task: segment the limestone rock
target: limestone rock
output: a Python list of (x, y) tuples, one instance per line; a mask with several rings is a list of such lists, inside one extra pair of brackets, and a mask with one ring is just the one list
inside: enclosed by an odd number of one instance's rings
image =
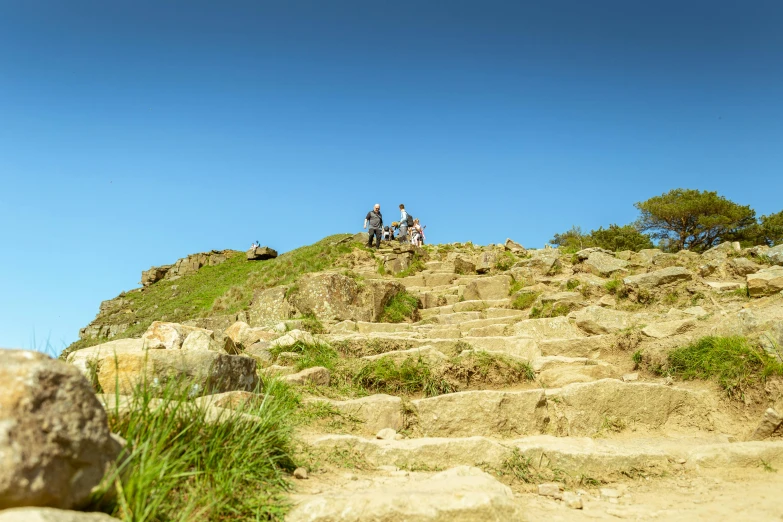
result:
[(476, 272), (479, 274), (483, 274), (487, 273), (492, 270), (495, 266), (498, 260), (498, 256), (497, 252), (493, 251), (485, 251), (480, 254), (477, 261), (476, 266)]
[(592, 335), (612, 333), (625, 329), (637, 324), (637, 320), (630, 313), (597, 306), (590, 306), (572, 313), (568, 316), (574, 318), (577, 326), (584, 331)]
[(616, 307), (617, 303), (616, 299), (613, 297), (609, 295), (604, 295), (606, 296), (602, 296), (598, 302), (599, 305), (603, 307), (613, 308)]
[(383, 440), (395, 440), (397, 433), (394, 429), (390, 428), (385, 428), (381, 430), (376, 434), (376, 439)]
[(773, 408), (769, 408), (765, 411), (760, 423), (748, 440), (755, 441), (765, 440), (771, 436), (783, 423), (783, 417)]
[(416, 522), (470, 522), (522, 520), (522, 513), (515, 503), (511, 490), (486, 473), (476, 468), (462, 466), (438, 473), (427, 479), (413, 481), (402, 487), (381, 486), (364, 490), (322, 494), (308, 498), (294, 508), (287, 516), (287, 522), (395, 522), (399, 521)]
[(248, 323), (252, 326), (262, 326), (292, 317), (295, 313), (295, 309), (286, 299), (286, 294), (292, 288), (289, 286), (278, 286), (271, 288), (262, 290), (254, 294), (247, 313), (248, 319)]
[(269, 343), (270, 348), (289, 348), (299, 342), (307, 344), (316, 344), (318, 341), (313, 335), (305, 331), (295, 329), (274, 340)]
[(145, 287), (163, 279), (166, 275), (172, 265), (163, 265), (165, 266), (152, 267), (148, 270), (142, 272), (141, 279), (140, 283)]
[(100, 360), (107, 358), (114, 358), (116, 354), (131, 353), (142, 353), (143, 339), (121, 339), (74, 351), (68, 354), (66, 362), (77, 367), (88, 380), (90, 382), (94, 382), (97, 378), (97, 370)]
[(480, 391), (470, 391), (454, 393), (411, 401), (418, 414), (418, 427), (425, 436), (444, 436), (448, 437), (482, 435), (498, 435), (511, 436), (540, 433), (547, 421), (546, 398), (542, 390), (531, 390), (518, 392)]
[(696, 321), (693, 319), (685, 319), (683, 320), (679, 320), (654, 323), (649, 325), (642, 329), (642, 333), (647, 336), (653, 338), (660, 339), (688, 332), (696, 327)]
[(144, 350), (159, 349), (180, 350), (185, 339), (191, 332), (200, 331), (213, 338), (214, 334), (212, 331), (170, 322), (154, 321), (148, 328), (142, 336)]
[(776, 265), (783, 266), (783, 244), (773, 247), (768, 249), (764, 254), (766, 258)]
[(767, 295), (771, 295), (783, 291), (783, 267), (776, 267), (767, 268), (759, 271), (754, 274), (750, 274), (746, 277), (748, 292), (751, 297), (759, 297)]
[(44, 506), (68, 509), (82, 506), (88, 499), (92, 488), (99, 484), (109, 463), (115, 459), (120, 449), (110, 435), (106, 415), (87, 381), (77, 368), (37, 352), (4, 349), (0, 358), (0, 380), (4, 389), (0, 397), (0, 509), (27, 506)]
[(181, 350), (186, 351), (211, 351), (219, 353), (226, 353), (226, 351), (220, 343), (214, 339), (213, 335), (204, 330), (197, 330), (188, 334), (181, 346)]
[(256, 247), (249, 249), (246, 253), (246, 260), (264, 260), (276, 258), (278, 255), (277, 251), (268, 247), (264, 246), (265, 247)]
[(294, 374), (284, 376), (283, 380), (291, 384), (303, 385), (309, 383), (317, 385), (328, 386), (330, 381), (330, 373), (328, 369), (321, 367), (311, 367)]
[(192, 396), (236, 390), (253, 391), (257, 385), (256, 366), (255, 360), (249, 357), (224, 354), (212, 351), (148, 350), (142, 353), (131, 353), (119, 354), (115, 357), (101, 359), (98, 371), (98, 380), (104, 393), (112, 394), (117, 388), (120, 394), (129, 395), (140, 385), (147, 383), (153, 393), (162, 393), (168, 385), (186, 386)]
[(644, 288), (649, 289), (664, 285), (681, 281), (687, 281), (692, 279), (692, 275), (686, 268), (674, 266), (643, 274), (627, 277), (623, 279), (623, 283), (627, 286), (638, 288)]
[(239, 350), (244, 351), (255, 343), (261, 341), (270, 341), (275, 338), (275, 333), (262, 328), (255, 328), (250, 326), (246, 323), (238, 320), (225, 330), (224, 334), (232, 340)]
[(741, 277), (757, 272), (764, 267), (744, 257), (737, 257), (729, 260), (727, 264), (734, 276)]
[(529, 319), (520, 321), (513, 325), (513, 332), (515, 336), (527, 336), (537, 340), (548, 339), (562, 339), (580, 337), (582, 336), (578, 329), (574, 327), (566, 317), (560, 317)]
[(583, 505), (581, 497), (577, 494), (571, 491), (567, 491), (562, 493), (562, 500), (566, 506), (572, 509), (582, 509)]
[(103, 513), (74, 511), (50, 508), (28, 507), (22, 507), (0, 511), (0, 522), (117, 522), (117, 519)]
[(471, 275), (476, 273), (476, 265), (471, 261), (461, 256), (455, 257), (453, 262), (454, 264), (456, 274)]
[(560, 484), (554, 483), (544, 483), (538, 485), (538, 494), (544, 496), (559, 498), (562, 496), (561, 488)]
[(401, 398), (383, 394), (376, 394), (366, 397), (343, 401), (320, 399), (319, 400), (327, 403), (344, 415), (353, 417), (362, 421), (361, 430), (366, 433), (375, 435), (386, 429), (401, 430), (404, 426), (404, 419), (402, 413), (402, 403)]
[(365, 280), (361, 286), (352, 278), (339, 273), (329, 272), (304, 274), (297, 283), (298, 289), (289, 298), (290, 302), (301, 315), (313, 314), (321, 320), (340, 321), (348, 319), (369, 322), (378, 321), (386, 305), (395, 295), (404, 290), (404, 286), (400, 282), (379, 279)]
[(505, 250), (509, 251), (516, 254), (520, 254), (524, 255), (526, 253), (526, 249), (520, 244), (515, 242), (510, 239), (507, 239), (504, 245)]
[(591, 273), (604, 277), (608, 277), (617, 272), (624, 271), (629, 264), (628, 262), (618, 259), (611, 255), (599, 251), (595, 251), (590, 253), (584, 264)]
[(512, 278), (507, 275), (499, 275), (495, 276), (478, 278), (470, 282), (466, 287), (464, 291), (464, 296), (465, 300), (478, 300), (501, 299), (508, 297)]

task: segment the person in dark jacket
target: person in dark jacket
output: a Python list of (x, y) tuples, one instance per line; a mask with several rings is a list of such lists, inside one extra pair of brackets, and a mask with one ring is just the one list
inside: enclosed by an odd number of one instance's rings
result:
[(373, 210), (369, 212), (366, 216), (364, 224), (364, 228), (367, 229), (369, 223), (369, 228), (368, 248), (372, 248), (373, 237), (376, 236), (376, 249), (380, 248), (380, 246), (383, 228), (383, 222), (379, 204), (375, 204)]

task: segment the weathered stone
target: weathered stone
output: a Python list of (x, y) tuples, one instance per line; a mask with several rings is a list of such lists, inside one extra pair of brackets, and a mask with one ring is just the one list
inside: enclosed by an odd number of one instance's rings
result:
[(682, 334), (694, 329), (696, 326), (696, 321), (693, 319), (686, 319), (682, 320), (678, 320), (655, 323), (649, 325), (642, 329), (642, 333), (649, 337), (660, 339), (676, 335)]
[(113, 359), (117, 354), (130, 353), (142, 353), (143, 339), (119, 339), (121, 340), (112, 341), (72, 352), (66, 357), (66, 362), (77, 367), (88, 380), (90, 382), (95, 382), (97, 378), (97, 370), (100, 360), (107, 358)]
[(623, 279), (623, 283), (627, 286), (638, 288), (646, 288), (648, 289), (656, 287), (681, 281), (687, 281), (692, 279), (692, 275), (686, 268), (674, 266), (643, 274), (627, 277)]
[(181, 348), (184, 351), (211, 351), (219, 353), (226, 353), (225, 349), (219, 342), (215, 340), (212, 334), (207, 331), (198, 330), (189, 333), (183, 342)]
[(626, 329), (638, 323), (637, 319), (630, 313), (597, 306), (590, 306), (570, 314), (569, 317), (573, 317), (577, 326), (581, 329), (589, 334), (604, 334), (617, 332)]
[(596, 381), (602, 379), (619, 377), (619, 372), (612, 366), (606, 363), (600, 364), (594, 364), (596, 361), (588, 361), (594, 363), (588, 364), (567, 365), (556, 367), (542, 371), (538, 375), (538, 381), (544, 386), (548, 388), (557, 388), (576, 383), (583, 383)]
[(582, 336), (578, 329), (573, 326), (566, 317), (560, 317), (529, 319), (520, 321), (513, 325), (513, 333), (517, 336), (527, 336), (537, 340), (550, 339), (562, 339), (580, 337)]
[(397, 433), (394, 429), (390, 428), (385, 428), (381, 430), (376, 434), (376, 439), (383, 440), (395, 440)]
[(289, 348), (299, 342), (312, 345), (317, 343), (318, 341), (311, 333), (300, 330), (291, 330), (291, 331), (276, 339), (272, 340), (269, 344), (270, 348), (277, 348), (284, 349)]
[(485, 251), (478, 255), (478, 260), (476, 264), (476, 272), (479, 274), (483, 274), (487, 273), (493, 269), (497, 263), (498, 259), (498, 253), (494, 251)]
[(245, 350), (257, 342), (262, 341), (270, 341), (276, 337), (275, 333), (262, 328), (255, 328), (250, 326), (246, 323), (238, 320), (225, 330), (224, 334), (231, 339), (239, 350)]
[(145, 287), (163, 279), (166, 275), (172, 265), (163, 265), (165, 266), (152, 267), (148, 270), (142, 272), (141, 279), (140, 283)]
[(511, 240), (512, 239), (507, 239), (504, 245), (505, 250), (512, 252), (512, 253), (524, 255), (526, 253), (526, 249), (518, 243)]
[(321, 367), (311, 367), (294, 374), (284, 376), (283, 380), (291, 384), (301, 385), (308, 384), (313, 384), (317, 385), (328, 386), (330, 381), (330, 373), (328, 369)]
[(724, 242), (706, 251), (702, 254), (703, 258), (708, 260), (717, 259), (726, 259), (730, 255), (732, 255), (741, 251), (739, 243)]
[(783, 423), (783, 417), (773, 408), (768, 408), (764, 413), (761, 422), (747, 440), (754, 441), (758, 441), (768, 439)]
[(609, 295), (605, 295), (600, 298), (598, 302), (598, 305), (604, 307), (612, 308), (616, 307), (617, 302), (615, 298)]
[(4, 349), (0, 358), (0, 379), (3, 389), (0, 399), (0, 510), (25, 506), (46, 506), (66, 509), (80, 507), (86, 503), (92, 489), (99, 484), (109, 463), (115, 459), (120, 448), (110, 435), (105, 412), (96, 398), (90, 385), (77, 368), (37, 352)]
[(478, 278), (470, 282), (466, 287), (463, 295), (466, 300), (476, 300), (499, 299), (508, 298), (512, 278), (507, 275), (497, 275), (495, 276)]
[(562, 492), (560, 484), (554, 483), (544, 483), (538, 485), (538, 494), (544, 496), (559, 498), (562, 496)]
[(142, 336), (144, 350), (159, 349), (180, 350), (185, 339), (191, 332), (200, 331), (204, 333), (209, 337), (214, 338), (214, 334), (212, 331), (170, 322), (154, 321), (148, 328)]
[(510, 489), (479, 469), (463, 466), (438, 473), (426, 479), (412, 481), (403, 486), (380, 486), (359, 491), (347, 491), (339, 493), (326, 493), (309, 497), (294, 508), (285, 519), (289, 522), (363, 522), (367, 521), (386, 522), (400, 521), (417, 522), (466, 522), (522, 520), (522, 513), (515, 502)]
[(104, 393), (114, 393), (116, 388), (122, 395), (130, 395), (140, 386), (146, 383), (152, 393), (162, 393), (171, 385), (186, 387), (192, 396), (236, 390), (253, 391), (257, 385), (256, 361), (249, 357), (224, 354), (211, 351), (148, 350), (140, 354), (136, 353), (119, 354), (114, 358), (103, 358), (98, 369), (98, 380)]
[(768, 260), (776, 265), (780, 265), (783, 266), (783, 243), (774, 247), (770, 248), (763, 254)]
[(455, 257), (453, 262), (454, 264), (456, 274), (471, 275), (476, 273), (476, 265), (471, 261), (461, 256)]
[(581, 497), (577, 494), (571, 491), (563, 492), (562, 499), (566, 506), (572, 509), (583, 509), (583, 503)]
[(286, 299), (286, 295), (292, 287), (288, 286), (278, 286), (257, 292), (254, 296), (250, 304), (247, 314), (248, 318), (247, 322), (252, 326), (263, 326), (274, 323), (280, 320), (288, 319), (295, 314), (295, 309)]
[(613, 256), (602, 252), (597, 251), (590, 253), (584, 264), (591, 273), (604, 277), (608, 277), (617, 272), (624, 271), (629, 263), (625, 261), (618, 259)]
[(783, 267), (778, 267), (773, 267), (761, 270), (754, 274), (750, 274), (746, 276), (748, 292), (751, 297), (759, 297), (767, 295), (771, 295), (783, 291)]
[(305, 480), (308, 479), (308, 473), (306, 469), (302, 467), (299, 467), (294, 470), (293, 474), (294, 478), (301, 480)]
[(0, 511), (0, 522), (117, 522), (117, 519), (103, 513), (74, 511), (50, 508), (28, 507), (22, 507)]
[(515, 436), (541, 432), (547, 421), (545, 394), (540, 389), (520, 392), (472, 391), (454, 393), (411, 401), (418, 414), (418, 427), (425, 436), (454, 436), (491, 435)]
[(625, 382), (634, 382), (639, 380), (639, 376), (638, 372), (633, 372), (635, 373), (630, 373), (622, 375), (622, 380)]
[(264, 246), (265, 247), (254, 247), (250, 249), (246, 252), (246, 260), (264, 260), (276, 258), (278, 255), (277, 251), (268, 247)]
[(763, 268), (762, 266), (744, 257), (737, 257), (729, 260), (727, 264), (735, 276), (742, 277), (756, 272)]
[(375, 434), (385, 429), (401, 430), (404, 426), (404, 421), (402, 413), (402, 403), (401, 398), (383, 394), (377, 394), (357, 399), (341, 401), (322, 399), (317, 399), (329, 404), (344, 415), (353, 417), (362, 421), (361, 430), (367, 434)]

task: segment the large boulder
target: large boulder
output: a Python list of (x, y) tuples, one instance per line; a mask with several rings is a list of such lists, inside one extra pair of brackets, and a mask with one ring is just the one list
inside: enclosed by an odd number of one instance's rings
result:
[(476, 273), (476, 264), (462, 256), (456, 256), (453, 261), (455, 269), (454, 270), (456, 274), (471, 275)]
[(465, 300), (478, 300), (503, 299), (508, 297), (512, 278), (507, 275), (498, 275), (496, 276), (478, 278), (468, 283), (464, 291), (464, 296)]
[(397, 294), (404, 291), (405, 287), (400, 282), (377, 279), (363, 281), (361, 285), (354, 279), (336, 272), (308, 273), (299, 279), (296, 289), (288, 299), (298, 312), (304, 315), (313, 313), (319, 320), (338, 321), (349, 320), (373, 322), (378, 321), (386, 305)]
[(522, 510), (517, 506), (511, 490), (488, 474), (476, 468), (460, 466), (436, 474), (426, 479), (413, 480), (361, 490), (354, 489), (325, 493), (306, 498), (285, 517), (288, 522), (395, 522), (399, 521), (418, 522), (455, 522), (510, 521), (522, 520)]
[(170, 385), (186, 390), (193, 396), (237, 390), (253, 391), (257, 386), (256, 362), (253, 358), (226, 354), (208, 350), (199, 351), (177, 350), (148, 350), (141, 353), (126, 353), (101, 360), (98, 369), (98, 381), (104, 393), (112, 394), (118, 389), (120, 394), (130, 395), (140, 386), (146, 386), (153, 394), (164, 394)]
[(498, 253), (495, 251), (485, 251), (478, 255), (476, 266), (476, 272), (480, 274), (484, 274), (489, 272), (496, 266), (498, 259)]
[(186, 338), (193, 332), (199, 331), (214, 339), (214, 334), (212, 331), (176, 323), (159, 321), (154, 321), (148, 328), (142, 336), (143, 345), (143, 349), (147, 350), (154, 349), (160, 349), (177, 350), (181, 349)]
[(268, 247), (264, 246), (265, 247), (254, 247), (250, 249), (246, 252), (246, 260), (264, 260), (276, 258), (278, 255), (277, 251)]
[(107, 423), (107, 418), (90, 385), (77, 368), (37, 352), (14, 350), (2, 350), (0, 356), (0, 379), (3, 389), (0, 399), (0, 510), (25, 506), (45, 506), (66, 509), (81, 507), (86, 503), (92, 490), (102, 479), (107, 467), (118, 455), (120, 448), (112, 438)]
[(262, 290), (256, 293), (252, 300), (247, 313), (247, 322), (252, 326), (263, 326), (275, 323), (293, 317), (297, 311), (294, 308), (286, 299), (287, 294), (293, 291), (294, 287), (288, 286), (278, 286), (271, 288)]
[(527, 252), (531, 258), (520, 260), (514, 267), (528, 268), (545, 275), (558, 271), (562, 266), (560, 262), (560, 251), (556, 248), (547, 249), (529, 250)]
[(766, 251), (763, 255), (771, 262), (776, 265), (783, 266), (783, 244), (771, 248)]
[(117, 354), (132, 353), (142, 353), (143, 349), (143, 339), (122, 339), (120, 340), (112, 341), (72, 352), (67, 355), (66, 362), (77, 367), (90, 382), (96, 382), (97, 378), (97, 369), (102, 359), (107, 358), (113, 359)]
[(584, 263), (589, 272), (604, 277), (608, 277), (618, 272), (625, 270), (629, 264), (627, 261), (621, 260), (614, 257), (601, 251), (595, 251), (590, 253)]
[(692, 274), (686, 269), (682, 267), (673, 266), (647, 273), (627, 277), (623, 279), (623, 283), (627, 286), (635, 288), (643, 288), (650, 289), (664, 285), (684, 281), (692, 280)]
[(508, 237), (504, 245), (505, 250), (509, 251), (513, 253), (523, 255), (526, 253), (526, 249), (520, 244), (514, 241), (509, 238)]
[(211, 332), (199, 329), (189, 333), (183, 342), (181, 348), (184, 351), (211, 351), (221, 353), (226, 353), (224, 346), (215, 339)]
[(783, 291), (783, 267), (774, 266), (746, 276), (748, 292), (751, 297), (758, 297), (775, 294)]

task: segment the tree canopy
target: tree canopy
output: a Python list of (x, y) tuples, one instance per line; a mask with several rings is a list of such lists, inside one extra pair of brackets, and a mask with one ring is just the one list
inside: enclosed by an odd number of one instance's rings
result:
[(620, 226), (612, 224), (606, 229), (600, 226), (598, 230), (593, 230), (588, 234), (584, 234), (580, 227), (575, 226), (561, 234), (556, 234), (549, 242), (560, 247), (575, 250), (591, 247), (598, 247), (615, 251), (630, 250), (637, 251), (647, 248), (654, 248), (649, 235), (640, 233), (633, 225)]
[(640, 232), (649, 232), (652, 238), (660, 240), (662, 246), (672, 250), (687, 249), (698, 251), (704, 251), (725, 240), (733, 239), (747, 228), (756, 224), (755, 211), (748, 206), (739, 205), (714, 192), (685, 189), (675, 189), (666, 193), (635, 204), (641, 214), (635, 225)]

